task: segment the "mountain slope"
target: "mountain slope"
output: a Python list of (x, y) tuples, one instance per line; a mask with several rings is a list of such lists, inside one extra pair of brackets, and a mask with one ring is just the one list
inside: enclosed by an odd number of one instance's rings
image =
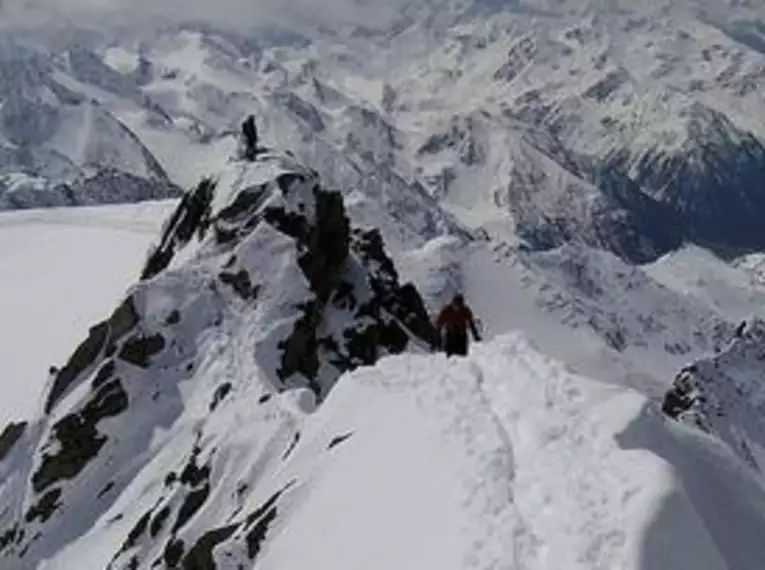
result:
[(172, 204), (153, 203), (118, 207), (76, 208), (3, 212), (0, 216), (0, 261), (3, 276), (0, 285), (0, 311), (4, 316), (0, 325), (0, 357), (4, 368), (3, 400), (0, 410), (0, 426), (12, 420), (27, 420), (37, 413), (37, 404), (51, 365), (60, 366), (92, 322), (111, 309), (129, 284), (140, 274), (146, 251)]
[(765, 330), (762, 321), (757, 320), (739, 329), (736, 339), (720, 354), (693, 363), (679, 373), (671, 390), (667, 393), (663, 407), (664, 412), (671, 417), (695, 427), (719, 439), (734, 452), (754, 471), (762, 478), (764, 460), (763, 429), (761, 418), (762, 384), (760, 370), (763, 360), (762, 343)]
[(7, 209), (140, 200), (178, 196), (179, 190), (169, 180), (163, 168), (136, 135), (93, 98), (70, 88), (57, 69), (54, 56), (43, 49), (28, 46), (11, 36), (3, 40), (0, 51), (0, 172), (4, 179), (0, 184), (0, 207)]
[[(162, 238), (150, 254), (142, 279), (108, 320), (93, 326), (88, 337), (52, 381), (45, 400), (45, 417), (29, 426), (24, 443), (34, 450), (34, 459), (11, 455), (4, 465), (4, 530), (13, 530), (13, 544), (4, 539), (3, 555), (12, 563), (32, 565), (58, 551), (103, 515), (112, 501), (152, 463), (155, 430), (170, 429), (169, 436), (184, 423), (185, 409), (210, 414), (233, 389), (256, 401), (286, 389), (303, 389), (302, 406), (322, 400), (342, 372), (376, 361), (382, 354), (402, 352), (415, 337), (426, 350), (434, 333), (415, 288), (401, 284), (376, 230), (351, 230), (339, 193), (323, 190), (314, 174), (287, 158), (265, 154), (258, 162), (233, 164), (218, 184), (205, 179), (194, 192), (187, 194), (166, 223)], [(169, 486), (168, 501), (182, 501), (179, 527), (209, 493), (208, 472), (197, 460), (196, 442), (190, 449), (189, 466), (180, 476), (180, 486)], [(98, 504), (89, 504), (89, 489), (104, 484)], [(186, 401), (183, 386), (195, 386), (192, 401)]]

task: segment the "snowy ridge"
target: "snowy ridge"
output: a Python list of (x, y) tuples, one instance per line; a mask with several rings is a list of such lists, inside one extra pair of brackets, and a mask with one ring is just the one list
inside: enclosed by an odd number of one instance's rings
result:
[[(433, 566), (460, 569), (490, 568), (510, 564), (525, 570), (560, 568), (748, 569), (765, 554), (760, 537), (765, 525), (765, 491), (723, 444), (666, 423), (651, 396), (657, 385), (641, 384), (625, 374), (635, 370), (654, 377), (722, 341), (732, 325), (716, 314), (713, 300), (681, 295), (684, 268), (674, 258), (641, 270), (612, 255), (574, 243), (550, 252), (521, 252), (447, 234), (391, 261), (377, 231), (353, 227), (340, 193), (324, 189), (316, 173), (289, 156), (263, 150), (254, 163), (233, 158), (218, 175), (204, 180), (175, 204), (147, 258), (142, 277), (107, 320), (96, 324), (66, 365), (49, 380), (37, 416), (0, 434), (0, 557), (9, 569), (124, 568), (303, 568), (310, 563), (341, 568)], [(469, 359), (457, 361), (428, 353), (433, 334), (426, 307), (435, 308), (455, 289), (465, 290), (488, 328), (490, 341), (475, 345)], [(133, 206), (110, 214), (128, 225), (137, 223), (142, 206)], [(599, 315), (623, 331), (621, 345), (594, 316)], [(747, 299), (736, 288), (722, 289), (728, 301)], [(574, 372), (562, 362), (597, 374), (602, 383)], [(735, 280), (721, 261), (711, 274)], [(20, 217), (45, 220), (46, 212), (28, 212)], [(401, 285), (399, 271), (419, 286)], [(525, 333), (492, 334), (515, 326)], [(689, 343), (680, 351), (671, 346), (675, 339)], [(660, 270), (666, 287), (650, 278)], [(700, 253), (685, 252), (686, 263)]]
[[(208, 180), (182, 200), (166, 224), (162, 240), (149, 258), (143, 278), (108, 320), (92, 326), (90, 334), (51, 381), (44, 403), (45, 416), (32, 423), (3, 464), (3, 555), (9, 563), (32, 566), (55, 553), (104, 516), (114, 500), (129, 488), (143, 494), (142, 476), (152, 478), (155, 455), (164, 445), (173, 462), (189, 463), (167, 487), (167, 512), (180, 508), (175, 530), (161, 538), (171, 552), (179, 530), (211, 492), (221, 492), (209, 480), (209, 468), (204, 467), (214, 449), (201, 444), (202, 424), (228, 421), (229, 413), (212, 413), (232, 394), (250, 409), (284, 389), (294, 389), (295, 405), (309, 409), (326, 396), (340, 373), (377, 360), (382, 354), (403, 352), (416, 337), (415, 350), (427, 350), (434, 333), (414, 287), (400, 284), (377, 231), (350, 229), (339, 193), (322, 190), (315, 175), (287, 157), (266, 154), (255, 163), (233, 163), (221, 178), (219, 194)], [(127, 537), (124, 548), (113, 551), (115, 569), (123, 556), (134, 557), (135, 532)], [(252, 534), (256, 521), (253, 517), (240, 530)]]
[[(8, 124), (0, 121), (0, 160), (12, 165), (0, 177), (0, 204), (7, 206), (91, 204), (163, 196), (158, 185), (190, 187), (177, 201), (131, 207), (20, 212), (0, 218), (1, 235), (56, 239), (58, 228), (83, 225), (69, 241), (106, 239), (107, 227), (141, 236), (112, 260), (121, 273), (104, 286), (103, 301), (136, 275), (111, 312), (93, 302), (87, 315), (106, 313), (62, 367), (52, 369), (35, 412), (0, 431), (0, 566), (13, 570), (202, 568), (206, 569), (405, 568), (556, 570), (755, 570), (765, 558), (765, 432), (760, 419), (765, 307), (759, 184), (765, 166), (759, 92), (764, 80), (759, 6), (698, 0), (621, 2), (433, 0), (403, 5), (391, 20), (330, 30), (309, 26), (276, 41), (201, 25), (182, 25), (120, 33), (67, 31), (31, 53), (8, 42), (0, 98), (11, 103)], [(456, 291), (464, 292), (480, 323), (485, 341), (471, 344), (471, 357), (455, 361), (434, 353), (433, 316)], [(58, 356), (38, 348), (37, 330), (56, 321), (42, 310), (25, 341), (7, 324), (0, 347), (32, 349), (36, 362), (15, 375), (33, 383)], [(2, 282), (12, 294), (49, 295), (30, 286), (36, 272), (71, 270), (66, 257), (52, 264), (25, 245), (17, 276)], [(233, 159), (242, 117), (254, 113), (260, 136), (256, 160)], [(141, 268), (134, 265), (148, 232), (157, 233)], [(19, 159), (18, 137), (30, 139), (31, 162)], [(35, 111), (16, 117), (13, 105)]]

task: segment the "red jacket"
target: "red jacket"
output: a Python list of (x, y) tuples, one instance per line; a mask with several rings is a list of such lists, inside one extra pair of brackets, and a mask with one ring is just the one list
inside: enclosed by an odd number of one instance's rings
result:
[(440, 330), (445, 328), (448, 334), (465, 333), (469, 327), (474, 337), (478, 339), (479, 335), (474, 322), (472, 311), (465, 305), (458, 307), (450, 302), (440, 313), (436, 322), (436, 327)]

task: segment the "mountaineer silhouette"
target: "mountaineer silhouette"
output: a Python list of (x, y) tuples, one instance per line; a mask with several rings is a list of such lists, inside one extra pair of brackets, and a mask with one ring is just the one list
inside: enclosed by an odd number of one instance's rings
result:
[(456, 355), (465, 357), (468, 353), (468, 327), (471, 332), (475, 341), (481, 341), (481, 336), (477, 329), (472, 311), (466, 304), (462, 294), (456, 294), (450, 303), (443, 308), (437, 318), (436, 327), (440, 335), (443, 334), (443, 348), (448, 356)]

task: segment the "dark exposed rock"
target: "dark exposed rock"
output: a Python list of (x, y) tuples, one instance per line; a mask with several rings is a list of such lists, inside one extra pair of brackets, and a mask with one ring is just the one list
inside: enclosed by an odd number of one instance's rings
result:
[(461, 162), (467, 166), (481, 165), (485, 163), (487, 152), (484, 142), (478, 140), (475, 117), (456, 117), (452, 118), (449, 131), (432, 134), (417, 151), (417, 155), (437, 154), (446, 150), (452, 150), (457, 152)]
[(269, 527), (277, 516), (277, 507), (272, 507), (261, 516), (248, 532), (246, 536), (247, 550), (248, 557), (253, 561), (259, 553)]
[(212, 530), (207, 532), (201, 537), (197, 541), (191, 548), (183, 559), (182, 566), (184, 570), (211, 570), (216, 568), (212, 553), (216, 546), (225, 541), (237, 530), (238, 525), (230, 525), (225, 527)]
[(151, 522), (150, 529), (149, 529), (151, 538), (155, 538), (161, 531), (165, 523), (169, 517), (171, 512), (169, 507), (165, 506), (156, 514)]
[[(432, 347), (437, 346), (438, 334), (429, 317), (425, 304), (415, 286), (411, 282), (399, 287), (397, 271), (391, 258), (386, 254), (382, 237), (377, 229), (354, 231), (352, 247), (360, 256), (363, 263), (370, 273), (369, 281), (377, 296), (372, 303), (359, 310), (366, 314), (375, 315), (379, 313), (379, 308), (383, 308), (407, 327), (409, 331)], [(388, 338), (386, 344), (392, 352), (401, 352), (406, 346), (401, 347), (402, 333), (405, 334), (398, 325), (391, 323), (383, 327), (381, 338)]]
[(407, 283), (397, 289), (388, 307), (392, 315), (399, 319), (414, 335), (427, 342), (430, 347), (437, 346), (439, 339), (438, 333), (429, 317), (427, 309), (422, 298), (414, 285)]
[(278, 187), (285, 195), (288, 194), (292, 186), (295, 182), (304, 181), (304, 177), (296, 173), (286, 173), (279, 176), (276, 181)]
[(314, 194), (316, 202), (316, 221), (308, 236), (305, 253), (300, 257), (299, 262), (301, 268), (311, 284), (311, 288), (322, 302), (326, 302), (338, 281), (338, 271), (348, 257), (350, 242), (350, 223), (344, 208), (342, 197), (339, 193), (315, 189)]
[(178, 482), (178, 477), (176, 473), (175, 472), (171, 472), (166, 475), (164, 483), (165, 487), (169, 487)]
[(237, 233), (235, 230), (223, 228), (218, 225), (214, 226), (215, 239), (218, 244), (223, 245), (228, 244), (234, 241), (237, 237)]
[(588, 88), (582, 95), (584, 97), (594, 99), (599, 102), (605, 101), (623, 85), (630, 80), (630, 74), (624, 69), (620, 69), (615, 71), (610, 72), (600, 80)]
[(250, 188), (238, 193), (233, 202), (219, 212), (217, 219), (232, 223), (240, 222), (247, 219), (254, 214), (266, 194), (267, 190), (266, 186), (257, 186), (259, 187)]
[(175, 325), (179, 323), (181, 319), (181, 314), (177, 309), (173, 309), (167, 317), (165, 321), (166, 325)]
[(93, 390), (97, 390), (99, 388), (107, 381), (112, 377), (115, 371), (116, 365), (113, 359), (109, 359), (100, 367), (95, 377), (92, 382), (91, 386)]
[(378, 359), (381, 342), (380, 333), (380, 327), (377, 322), (373, 322), (364, 327), (351, 327), (344, 331), (345, 340), (349, 359), (348, 364), (350, 369), (360, 366), (365, 366), (373, 365)]
[(149, 255), (141, 275), (141, 280), (147, 280), (157, 275), (169, 265), (174, 255), (174, 246), (171, 242), (166, 248), (153, 250)]
[[(151, 255), (167, 256), (160, 264), (145, 268), (144, 279), (158, 275), (179, 248), (210, 223), (231, 238), (236, 246), (259, 224), (269, 224), (295, 241), (277, 237), (279, 245), (294, 243), (296, 259), (311, 288), (305, 303), (287, 308), (295, 326), (281, 338), (277, 376), (290, 386), (299, 385), (302, 375), (319, 400), (326, 396), (336, 375), (360, 365), (374, 363), (380, 355), (404, 351), (411, 337), (426, 334), (428, 316), (417, 290), (411, 285), (400, 286), (395, 269), (378, 232), (359, 232), (353, 236), (340, 192), (323, 190), (308, 171), (298, 170), (259, 187), (239, 193), (230, 205), (212, 220), (209, 209), (212, 185), (196, 189), (205, 197), (196, 204), (188, 194), (163, 229), (162, 241)], [(102, 326), (86, 352), (87, 358), (72, 376), (72, 381), (93, 369), (91, 393), (51, 427), (49, 437), (39, 449), (39, 468), (30, 478), (40, 506), (55, 509), (63, 496), (68, 512), (75, 509), (68, 487), (57, 489), (58, 483), (78, 476), (107, 499), (114, 495), (115, 481), (91, 481), (91, 477), (105, 464), (111, 478), (121, 470), (119, 449), (131, 434), (113, 434), (97, 424), (104, 418), (117, 416), (128, 408), (128, 395), (121, 383), (131, 381), (131, 390), (144, 390), (147, 400), (159, 389), (154, 379), (142, 386), (145, 375), (125, 362), (146, 370), (168, 371), (168, 386), (189, 360), (202, 361), (177, 339), (164, 358), (154, 358), (166, 348), (167, 338), (154, 330), (157, 322), (170, 326), (181, 322), (180, 310), (149, 314), (142, 323), (131, 296)], [(246, 543), (248, 556), (255, 559), (276, 516), (279, 492), (246, 519), (226, 527), (204, 528), (205, 508), (214, 490), (210, 464), (201, 464), (201, 427), (196, 433), (198, 442), (182, 471), (168, 474), (158, 505), (138, 520), (117, 556), (120, 567), (143, 567), (150, 561), (144, 559), (149, 538), (167, 540), (162, 559), (153, 563), (170, 568), (213, 568), (216, 548), (233, 536)], [(206, 283), (214, 293), (226, 293), (221, 300), (231, 301), (227, 285), (244, 299), (251, 299), (259, 292), (243, 262), (253, 262), (249, 249), (219, 245), (209, 235), (202, 252), (228, 261), (220, 274)], [(230, 381), (219, 385), (212, 396), (210, 411), (215, 411), (233, 390)], [(348, 331), (323, 326), (331, 310), (339, 313)], [(141, 292), (150, 291), (145, 311), (164, 305), (150, 301), (153, 282), (140, 285)], [(284, 451), (285, 460), (295, 451), (301, 439), (298, 431)], [(226, 313), (212, 311), (204, 323), (227, 318)], [(258, 303), (236, 303), (243, 310), (258, 310)], [(349, 434), (331, 440), (329, 450), (343, 442)], [(189, 548), (175, 536), (179, 532), (188, 539)], [(242, 514), (238, 509), (226, 522), (230, 523)], [(258, 402), (266, 403), (273, 395), (265, 393)], [(51, 401), (63, 399), (67, 386)], [(92, 502), (98, 508), (104, 508), (105, 500)], [(129, 420), (119, 426), (133, 430)]]
[(275, 519), (277, 515), (276, 503), (283, 493), (284, 489), (275, 493), (262, 505), (254, 512), (248, 516), (245, 524), (249, 529), (246, 536), (248, 555), (251, 560), (255, 559), (261, 548), (262, 543), (265, 539), (268, 528)]
[(272, 394), (266, 393), (268, 394), (264, 394), (259, 398), (258, 402), (259, 404), (263, 404), (267, 402), (272, 398)]
[(177, 249), (186, 245), (196, 233), (202, 238), (210, 224), (210, 207), (214, 194), (216, 183), (210, 178), (203, 178), (194, 190), (184, 194), (179, 204), (163, 228), (163, 232), (160, 242), (156, 248), (151, 251), (141, 274), (141, 280), (146, 280), (154, 277), (164, 270), (170, 263)]
[(94, 364), (105, 346), (113, 345), (137, 325), (139, 319), (132, 296), (128, 296), (114, 312), (108, 320), (100, 323), (91, 328), (88, 338), (77, 348), (68, 362), (59, 372), (56, 378), (46, 401), (46, 413), (50, 413), (55, 404), (78, 377)]
[(169, 569), (173, 569), (177, 568), (183, 556), (185, 548), (183, 540), (176, 538), (167, 543), (163, 556), (165, 563)]
[(132, 528), (120, 550), (120, 554), (126, 552), (135, 547), (141, 538), (146, 532), (151, 516), (151, 510), (142, 515)]
[(296, 239), (301, 246), (306, 243), (310, 233), (311, 227), (305, 215), (286, 211), (282, 208), (276, 207), (269, 207), (265, 209), (263, 216), (266, 221), (274, 227), (285, 234)]
[(27, 422), (21, 422), (17, 423), (12, 423), (8, 424), (0, 435), (0, 463), (4, 460), (19, 440), (22, 437), (27, 426)]
[(59, 502), (62, 492), (60, 488), (56, 488), (51, 490), (41, 497), (37, 504), (33, 505), (27, 512), (25, 516), (26, 523), (30, 523), (38, 519), (44, 524), (55, 512), (61, 505)]
[(352, 247), (360, 256), (365, 266), (371, 270), (371, 283), (376, 292), (393, 288), (399, 279), (393, 261), (386, 253), (383, 239), (379, 230), (374, 229), (356, 229), (353, 233)]
[(672, 227), (682, 240), (692, 242), (724, 254), (735, 254), (762, 250), (765, 246), (765, 230), (760, 216), (765, 206), (765, 193), (761, 192), (761, 181), (765, 175), (765, 145), (753, 135), (734, 126), (726, 116), (697, 103), (688, 112), (688, 135), (683, 147), (673, 154), (657, 149), (643, 155), (635, 162), (626, 150), (610, 157), (606, 167), (622, 173), (629, 173), (641, 192), (665, 207), (674, 217), (673, 225), (644, 224), (638, 228), (645, 240)]
[(210, 493), (210, 484), (206, 484), (199, 489), (189, 492), (179, 510), (175, 524), (173, 528), (173, 533), (175, 533), (186, 524), (203, 505), (206, 501)]
[(219, 275), (219, 279), (224, 283), (232, 287), (237, 294), (244, 300), (251, 300), (256, 298), (258, 293), (259, 288), (251, 284), (249, 273), (243, 269), (235, 273), (221, 272)]
[(258, 143), (258, 135), (254, 115), (249, 115), (242, 125), (242, 136), (244, 144), (244, 150), (243, 155), (246, 160), (250, 161), (254, 161), (257, 155)]
[(90, 329), (89, 336), (75, 351), (70, 359), (57, 376), (49, 394), (46, 404), (46, 413), (50, 413), (55, 404), (79, 375), (93, 365), (105, 345), (109, 327), (107, 322), (101, 322)]
[(279, 343), (278, 347), (282, 350), (282, 361), (281, 366), (277, 371), (279, 378), (283, 380), (296, 373), (300, 373), (310, 380), (315, 379), (319, 368), (319, 360), (317, 350), (316, 329), (321, 319), (321, 312), (318, 302), (308, 302), (303, 307), (303, 316), (296, 321), (291, 336)]
[(609, 250), (620, 257), (634, 263), (649, 263), (666, 252), (680, 247), (684, 240), (682, 224), (676, 211), (666, 204), (644, 193), (638, 184), (631, 180), (626, 173), (607, 165), (584, 165), (583, 169), (586, 177), (592, 181), (603, 193), (600, 205), (592, 210), (592, 230), (588, 239), (591, 245)]
[(289, 446), (283, 455), (281, 460), (285, 461), (292, 453), (298, 444), (301, 438), (301, 434), (298, 430), (295, 434)]
[(15, 526), (3, 532), (0, 532), (0, 553), (13, 543), (15, 541), (19, 531), (18, 526)]
[(97, 497), (97, 498), (101, 498), (105, 495), (112, 489), (113, 489), (115, 485), (113, 481), (109, 481), (99, 493)]
[(182, 472), (180, 478), (180, 483), (194, 487), (206, 482), (209, 478), (210, 470), (209, 466), (205, 465), (199, 468), (196, 463), (196, 454), (193, 454), (189, 461)]
[(344, 442), (352, 436), (354, 432), (349, 432), (349, 433), (334, 437), (329, 444), (327, 449), (330, 450)]
[(765, 322), (755, 319), (740, 337), (733, 336), (732, 341), (714, 355), (697, 361), (680, 372), (662, 402), (662, 412), (669, 417), (699, 429), (721, 441), (761, 477), (763, 468), (762, 458), (753, 453), (751, 449), (760, 447), (765, 427), (763, 397), (765, 390), (762, 371), (765, 366)]
[(685, 373), (681, 373), (675, 381), (671, 390), (665, 396), (662, 406), (663, 413), (673, 419), (678, 419), (682, 413), (691, 411), (696, 403), (700, 403), (704, 400), (697, 400), (700, 396), (692, 382), (692, 375)]
[(213, 400), (210, 405), (210, 412), (214, 411), (218, 406), (227, 396), (230, 392), (232, 388), (231, 382), (225, 382), (217, 388), (213, 396)]
[(354, 293), (353, 285), (346, 281), (340, 281), (336, 289), (332, 298), (332, 304), (338, 308), (345, 308), (353, 310), (357, 307), (357, 300)]
[(128, 296), (111, 316), (108, 322), (109, 326), (109, 331), (107, 340), (107, 344), (114, 344), (120, 340), (132, 330), (140, 322), (140, 317), (135, 307), (133, 296)]
[(39, 493), (45, 490), (58, 481), (75, 477), (99, 451), (106, 442), (107, 437), (98, 433), (96, 426), (101, 419), (118, 415), (127, 408), (128, 398), (119, 381), (113, 380), (102, 387), (93, 395), (91, 400), (79, 411), (64, 417), (52, 427), (54, 438), (58, 441), (56, 454), (43, 453), (41, 465), (32, 476), (33, 488)]
[(132, 337), (125, 342), (118, 355), (120, 359), (143, 368), (148, 368), (151, 363), (150, 358), (163, 350), (165, 346), (165, 338), (158, 333), (153, 335), (144, 337), (140, 336), (136, 336)]
[(311, 132), (317, 133), (325, 130), (326, 126), (320, 114), (314, 106), (297, 95), (289, 91), (277, 91), (272, 95), (280, 106), (293, 114), (306, 123)]

